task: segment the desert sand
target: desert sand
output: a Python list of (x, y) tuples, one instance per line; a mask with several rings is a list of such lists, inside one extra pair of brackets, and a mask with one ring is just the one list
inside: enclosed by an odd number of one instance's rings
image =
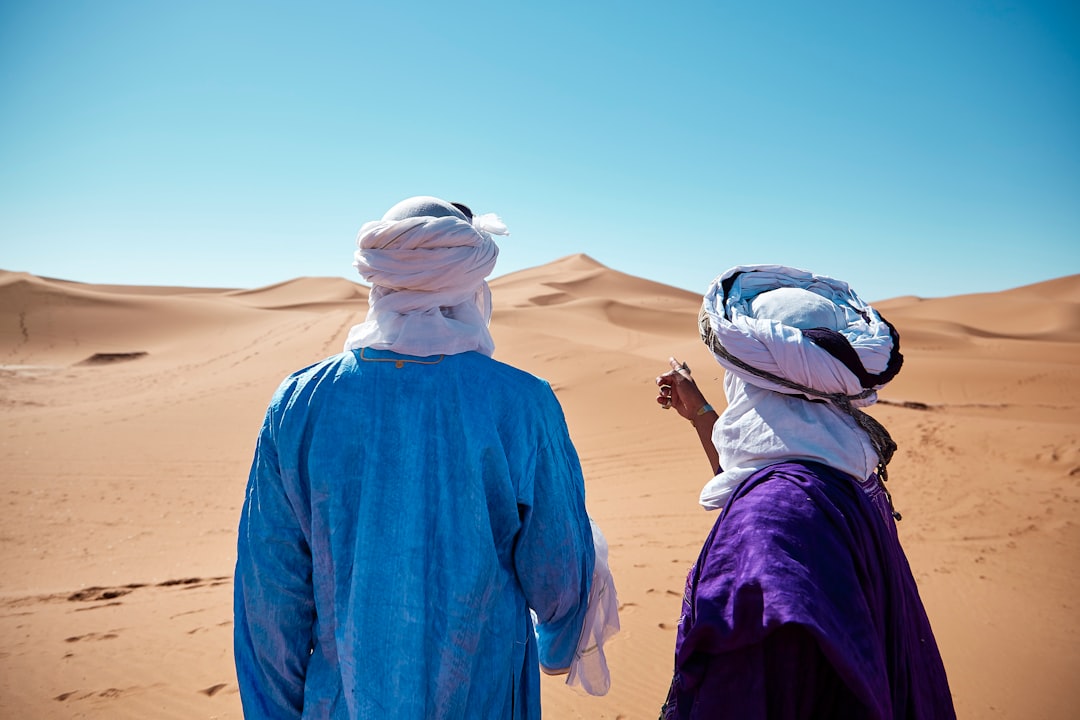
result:
[[(0, 271), (0, 570), (0, 718), (241, 718), (231, 654), (231, 601), (235, 530), (254, 441), (267, 401), (285, 374), (340, 350), (347, 330), (366, 313), (366, 287), (338, 278), (302, 278), (255, 290), (103, 286)], [(904, 517), (898, 528), (938, 638), (960, 718), (1080, 718), (1080, 367), (1080, 275), (996, 293), (927, 299), (903, 296), (874, 303), (900, 330), (906, 367), (870, 411), (889, 428), (900, 447), (890, 469), (890, 491)], [(696, 504), (710, 470), (687, 423), (656, 406), (654, 380), (671, 354), (687, 362), (714, 405), (722, 402), (721, 371), (695, 334), (699, 295), (613, 271), (581, 255), (493, 280), (496, 357), (550, 380), (561, 400), (585, 470), (588, 506), (609, 540), (623, 629), (607, 648), (614, 686), (606, 697), (593, 698), (545, 677), (544, 717), (654, 719), (667, 690), (684, 578), (716, 516)]]

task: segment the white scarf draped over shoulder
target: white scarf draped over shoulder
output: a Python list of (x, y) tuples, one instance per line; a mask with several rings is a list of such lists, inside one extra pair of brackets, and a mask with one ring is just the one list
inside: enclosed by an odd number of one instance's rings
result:
[(746, 265), (730, 269), (715, 279), (704, 296), (699, 322), (703, 340), (726, 371), (724, 385), (728, 405), (713, 427), (713, 441), (719, 453), (721, 472), (702, 489), (700, 503), (708, 509), (720, 509), (742, 481), (765, 466), (791, 460), (815, 461), (834, 467), (863, 482), (876, 473), (881, 482), (896, 445), (882, 425), (858, 409), (876, 402), (876, 392), (898, 373), (902, 363), (897, 331), (842, 281), (778, 265)]
[(456, 216), (432, 217), (410, 217), (398, 220), (382, 220), (365, 223), (358, 233), (354, 265), (362, 277), (372, 285), (369, 297), (369, 310), (365, 321), (351, 328), (345, 343), (345, 351), (366, 347), (421, 357), (475, 351), (491, 356), (494, 351), (494, 342), (488, 329), (491, 313), (491, 293), (485, 279), (491, 272), (498, 256), (498, 248), (492, 238), (492, 234), (507, 235), (506, 227), (495, 215), (480, 215), (471, 222)]

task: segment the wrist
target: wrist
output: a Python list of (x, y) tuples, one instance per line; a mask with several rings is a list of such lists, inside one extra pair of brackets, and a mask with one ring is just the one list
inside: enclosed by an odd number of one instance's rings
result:
[(712, 421), (716, 413), (715, 409), (709, 403), (705, 403), (695, 412), (690, 415), (688, 419), (692, 424), (697, 425), (698, 421), (705, 419)]

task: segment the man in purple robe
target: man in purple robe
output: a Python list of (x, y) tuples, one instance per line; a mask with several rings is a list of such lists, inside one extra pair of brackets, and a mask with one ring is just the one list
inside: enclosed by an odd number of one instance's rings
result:
[(950, 719), (955, 713), (942, 660), (896, 529), (897, 514), (884, 485), (887, 464), (896, 446), (884, 428), (861, 410), (900, 369), (899, 339), (895, 329), (842, 282), (781, 266), (739, 266), (719, 276), (705, 295), (700, 321), (703, 340), (726, 371), (724, 385), (728, 406), (720, 415), (705, 400), (685, 365), (671, 359), (671, 370), (658, 378), (660, 407), (673, 408), (694, 425), (715, 475), (700, 494), (703, 507), (721, 511), (688, 578), (676, 643), (674, 675), (661, 715), (662, 720), (739, 718)]

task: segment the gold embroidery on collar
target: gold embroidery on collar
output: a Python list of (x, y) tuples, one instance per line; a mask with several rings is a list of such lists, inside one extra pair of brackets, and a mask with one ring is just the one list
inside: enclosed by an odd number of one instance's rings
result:
[(405, 363), (409, 363), (423, 365), (432, 365), (440, 363), (445, 358), (445, 354), (440, 355), (438, 359), (431, 361), (396, 358), (366, 358), (364, 354), (366, 348), (361, 348), (360, 359), (366, 362), (394, 362), (397, 369), (401, 369)]

